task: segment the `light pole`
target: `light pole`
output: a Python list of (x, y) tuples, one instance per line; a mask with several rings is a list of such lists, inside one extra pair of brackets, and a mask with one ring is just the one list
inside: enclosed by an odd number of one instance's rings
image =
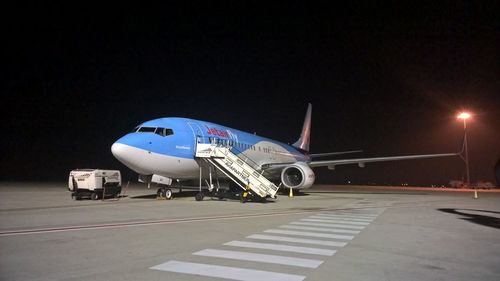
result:
[(467, 187), (471, 186), (470, 185), (469, 163), (468, 156), (467, 137), (467, 125), (466, 120), (471, 117), (471, 114), (467, 112), (461, 112), (457, 117), (458, 119), (462, 119), (463, 120), (464, 130), (464, 146), (465, 158), (463, 158), (465, 162), (466, 170), (466, 179)]

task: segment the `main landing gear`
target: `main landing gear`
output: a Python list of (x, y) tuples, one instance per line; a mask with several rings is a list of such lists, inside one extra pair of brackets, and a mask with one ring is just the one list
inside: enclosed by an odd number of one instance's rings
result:
[(173, 194), (171, 189), (164, 187), (162, 187), (157, 190), (157, 197), (160, 199), (164, 199), (168, 200), (172, 199), (172, 196)]
[(201, 191), (199, 192), (195, 195), (195, 200), (198, 201), (202, 201), (204, 197), (203, 191), (202, 193)]

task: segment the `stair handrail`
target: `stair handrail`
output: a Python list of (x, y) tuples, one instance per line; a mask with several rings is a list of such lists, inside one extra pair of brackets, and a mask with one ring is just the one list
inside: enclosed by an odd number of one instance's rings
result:
[[(218, 147), (228, 148), (235, 156), (250, 166), (254, 169), (258, 171), (262, 171), (263, 170), (261, 166), (257, 163), (244, 152), (238, 148), (234, 145), (230, 145), (230, 142), (234, 144), (235, 142), (234, 140), (226, 139), (222, 139), (214, 137), (204, 136), (197, 135), (197, 139), (202, 141), (199, 143), (208, 144), (212, 144)], [(244, 160), (241, 156), (240, 158), (240, 154), (244, 155), (247, 160)], [(215, 142), (214, 142), (210, 140), (215, 140), (217, 139), (219, 141)], [(250, 160), (251, 164), (245, 161)], [(238, 152), (236, 153), (232, 152), (234, 151)]]

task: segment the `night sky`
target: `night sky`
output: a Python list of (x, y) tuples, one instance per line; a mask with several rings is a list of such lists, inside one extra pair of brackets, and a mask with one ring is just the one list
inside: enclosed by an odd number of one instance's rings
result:
[[(363, 153), (347, 157), (362, 157), (454, 152), (461, 150), (463, 126), (454, 116), (464, 108), (475, 114), (468, 124), (471, 180), (494, 181), (493, 166), (500, 157), (500, 20), (498, 1), (433, 1), (428, 3), (404, 1), (321, 5), (292, 1), (270, 3), (201, 1), (180, 6), (172, 3), (159, 7), (121, 4), (113, 7), (69, 3), (5, 8), (2, 23), (2, 124), (0, 181), (65, 181), (70, 170), (77, 168), (118, 168), (124, 173), (124, 180), (134, 179), (134, 174), (114, 159), (110, 151), (111, 144), (138, 124), (154, 118), (179, 116), (214, 122), (290, 143), (298, 139), (308, 102), (313, 104), (311, 148), (312, 153), (362, 149)], [(339, 167), (335, 172), (322, 168), (316, 170), (318, 183), (395, 184), (408, 183), (416, 185), (442, 184), (464, 176), (464, 162), (459, 158), (369, 164), (363, 169), (353, 165)]]

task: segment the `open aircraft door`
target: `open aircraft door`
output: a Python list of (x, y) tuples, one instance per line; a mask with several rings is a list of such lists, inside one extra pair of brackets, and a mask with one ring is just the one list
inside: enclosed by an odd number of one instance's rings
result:
[(204, 140), (204, 135), (203, 131), (198, 123), (188, 122), (188, 124), (191, 129), (193, 133), (194, 144), (193, 146), (196, 154), (198, 142), (199, 143), (203, 143), (205, 139)]

